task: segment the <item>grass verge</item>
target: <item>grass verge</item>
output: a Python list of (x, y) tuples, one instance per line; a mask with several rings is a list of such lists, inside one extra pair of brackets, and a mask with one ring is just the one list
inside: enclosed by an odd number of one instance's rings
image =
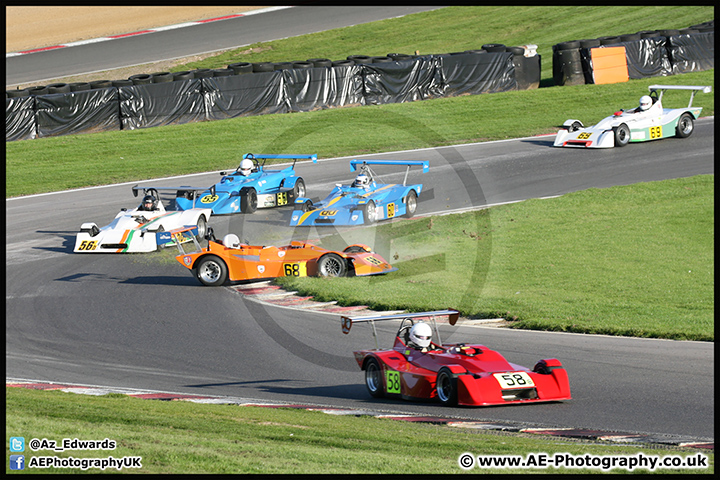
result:
[[(123, 473), (176, 474), (258, 474), (442, 474), (463, 472), (458, 463), (460, 455), (467, 452), (477, 455), (522, 455), (526, 452), (606, 457), (631, 456), (648, 450), (640, 447), (531, 437), (515, 434), (477, 432), (444, 426), (382, 419), (366, 416), (339, 416), (288, 408), (245, 407), (142, 400), (120, 395), (89, 396), (55, 391), (39, 391), (17, 388), (6, 388), (6, 430), (9, 435), (41, 439), (114, 440), (118, 445), (112, 450), (54, 452), (46, 450), (35, 452), (25, 449), (26, 465), (30, 464), (32, 457), (49, 456), (65, 458), (141, 457), (141, 469), (124, 469)], [(645, 454), (650, 455), (695, 458), (699, 455), (706, 456), (710, 468), (675, 470), (656, 469), (654, 473), (714, 473), (714, 453), (664, 449)], [(474, 468), (471, 473), (600, 473), (600, 469), (542, 468)], [(23, 473), (100, 473), (99, 469), (61, 468), (35, 469), (26, 468)], [(622, 469), (613, 469), (610, 473), (628, 473)], [(19, 473), (8, 466), (5, 473)], [(105, 473), (118, 471), (108, 468)]]
[(277, 283), (302, 295), (312, 295), (317, 302), (335, 300), (342, 305), (367, 305), (375, 309), (420, 311), (454, 307), (471, 318), (507, 318), (513, 327), (586, 333), (714, 341), (714, 174), (694, 177), (575, 192), (553, 199), (531, 200), (463, 214), (413, 219), (321, 239), (326, 248), (343, 248), (342, 243), (363, 242), (373, 246), (399, 269), (385, 276), (335, 279), (286, 277), (277, 279)]

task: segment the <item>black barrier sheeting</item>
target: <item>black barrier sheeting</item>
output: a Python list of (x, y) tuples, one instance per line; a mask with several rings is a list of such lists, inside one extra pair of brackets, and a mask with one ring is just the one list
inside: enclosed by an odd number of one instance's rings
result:
[(439, 58), (429, 56), (407, 60), (373, 64), (367, 64), (363, 65), (365, 95), (367, 104), (403, 103), (442, 96), (442, 87), (440, 83), (439, 67)]
[(689, 34), (676, 35), (668, 37), (669, 44), (668, 48), (671, 61), (673, 74), (702, 71), (714, 68), (714, 31)]
[(6, 98), (6, 141), (23, 140), (36, 138), (36, 120), (34, 102), (35, 104), (35, 97), (31, 96), (24, 97)]
[(625, 46), (628, 71), (628, 75), (630, 79), (638, 79), (657, 76), (666, 76), (672, 74), (672, 67), (667, 53), (666, 44), (666, 37), (659, 36), (657, 37), (651, 37), (633, 41), (624, 42), (620, 43)]
[(187, 80), (119, 87), (120, 112), (123, 129), (133, 130), (134, 129), (202, 121), (205, 117), (205, 105), (201, 89), (202, 85), (200, 79)]
[(220, 77), (203, 78), (202, 80), (205, 103), (206, 119), (211, 120), (227, 119), (240, 116), (282, 113), (289, 113), (289, 105), (285, 98), (283, 86), (283, 75), (282, 71), (277, 70), (272, 72), (260, 72), (249, 74)]
[(478, 94), (503, 92), (517, 89), (512, 58), (512, 53), (506, 52), (473, 53), (440, 56), (440, 68), (443, 90), (443, 96), (456, 96), (466, 94)]
[(350, 66), (319, 67), (304, 69), (290, 69), (282, 70), (284, 83), (284, 94), (287, 99), (290, 111), (295, 112), (303, 112), (334, 107), (365, 104), (363, 92), (362, 68), (358, 65)]
[(93, 133), (120, 129), (118, 105), (118, 94), (116, 88), (105, 88), (60, 94), (41, 95), (36, 97), (36, 116), (38, 136), (45, 137), (83, 133)]

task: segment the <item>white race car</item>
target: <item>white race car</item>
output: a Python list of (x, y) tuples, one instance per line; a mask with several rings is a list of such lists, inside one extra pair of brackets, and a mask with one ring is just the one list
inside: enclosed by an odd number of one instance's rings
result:
[(137, 197), (139, 189), (143, 191), (143, 202), (136, 208), (130, 210), (123, 208), (109, 225), (99, 228), (94, 222), (83, 223), (77, 236), (74, 251), (78, 253), (139, 253), (156, 251), (160, 247), (175, 245), (175, 240), (190, 241), (190, 237), (176, 236), (174, 240), (171, 231), (182, 228), (193, 227), (188, 233), (203, 238), (207, 230), (207, 222), (213, 211), (208, 208), (193, 208), (182, 211), (167, 211), (164, 206), (156, 189), (135, 186), (132, 193)]
[[(698, 90), (708, 94), (711, 90), (711, 86), (652, 85), (648, 87), (651, 95), (642, 97), (640, 106), (629, 110), (621, 110), (591, 126), (585, 127), (579, 120), (571, 119), (566, 121), (556, 135), (554, 146), (560, 147), (607, 148), (624, 146), (631, 142), (641, 142), (676, 136), (684, 139), (692, 134), (694, 127), (694, 120), (699, 117), (702, 107), (692, 107), (693, 97)], [(690, 101), (686, 108), (667, 109), (662, 106), (663, 93), (668, 90), (692, 90)]]

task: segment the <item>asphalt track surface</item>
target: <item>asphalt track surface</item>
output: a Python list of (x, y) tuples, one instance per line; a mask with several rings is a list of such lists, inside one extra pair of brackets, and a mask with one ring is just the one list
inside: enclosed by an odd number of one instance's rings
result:
[[(522, 331), (477, 326), (441, 327), (442, 340), (479, 343), (502, 352), (509, 361), (530, 367), (541, 358), (558, 357), (569, 371), (573, 400), (561, 403), (489, 408), (444, 408), (436, 404), (372, 399), (365, 390), (362, 375), (350, 352), (374, 346), (369, 328), (359, 325), (348, 335), (341, 334), (340, 315), (301, 311), (266, 305), (244, 297), (230, 288), (205, 288), (169, 255), (85, 255), (72, 253), (76, 232), (84, 221), (106, 224), (120, 208), (135, 205), (127, 184), (7, 200), (6, 377), (256, 399), (492, 420), (682, 436), (707, 440), (714, 439), (714, 374), (713, 343), (688, 342)], [(671, 139), (608, 150), (576, 150), (552, 148), (552, 136), (375, 155), (370, 158), (430, 160), (430, 174), (410, 173), (411, 181), (422, 181), (428, 190), (418, 207), (421, 215), (561, 194), (582, 189), (714, 173), (714, 118), (699, 120), (694, 135), (688, 139)], [(290, 209), (267, 209), (254, 214), (213, 217), (210, 222), (219, 236), (231, 231), (257, 244), (280, 244), (296, 238), (322, 239), (315, 228), (289, 228)], [(352, 179), (347, 157), (297, 165), (298, 172), (307, 180), (309, 197), (321, 197), (334, 184)], [(210, 184), (220, 177), (216, 173), (147, 182), (157, 186)], [(349, 244), (367, 233), (367, 228), (339, 230)], [(389, 347), (396, 326), (379, 326), (381, 346), (384, 337)], [(401, 181), (400, 174), (377, 171), (385, 182)], [(458, 287), (472, 292), (479, 287), (459, 278)], [(393, 243), (377, 241), (390, 250), (377, 252), (389, 258)]]
[(6, 58), (6, 87), (28, 83), (42, 84), (44, 80), (146, 64), (162, 60), (168, 60), (236, 48), (248, 45), (391, 18), (441, 8), (437, 6), (296, 6), (291, 8), (162, 31), (141, 35), (135, 35), (100, 43), (92, 43)]
[[(168, 255), (83, 255), (71, 253), (79, 224), (90, 220), (105, 226), (120, 208), (135, 205), (128, 184), (12, 199), (6, 201), (6, 378), (11, 378), (144, 389), (412, 413), (677, 436), (710, 440), (714, 439), (714, 344), (509, 330), (471, 325), (441, 328), (442, 340), (481, 343), (501, 352), (512, 362), (531, 367), (539, 358), (558, 357), (569, 371), (573, 400), (561, 403), (485, 408), (445, 408), (435, 404), (372, 399), (365, 390), (363, 376), (352, 357), (351, 350), (373, 347), (371, 332), (359, 324), (349, 336), (341, 333), (339, 315), (293, 310), (263, 304), (235, 293), (231, 288), (205, 288)], [(607, 150), (573, 150), (552, 148), (552, 136), (375, 155), (365, 158), (430, 160), (431, 172), (424, 175), (412, 171), (410, 180), (426, 184), (417, 214), (427, 215), (527, 199), (549, 197), (583, 189), (714, 173), (714, 118), (698, 120), (694, 135), (686, 140), (672, 139)], [(219, 236), (231, 231), (256, 244), (279, 244), (294, 239), (319, 239), (323, 231), (289, 228), (289, 209), (261, 210), (252, 215), (213, 217), (210, 222)], [(306, 179), (310, 197), (322, 197), (336, 183), (346, 182), (352, 177), (347, 158), (321, 160), (319, 165), (301, 164), (296, 169)], [(215, 173), (147, 182), (156, 185), (208, 185), (220, 178)], [(342, 229), (341, 234), (348, 243), (367, 237), (367, 229)], [(390, 258), (393, 241), (376, 238), (380, 254)], [(389, 345), (396, 326), (379, 326), (380, 337)], [(403, 176), (377, 168), (384, 182), (400, 182)], [(472, 294), (478, 287), (461, 278), (458, 285)], [(334, 28), (322, 18), (324, 28)], [(240, 161), (229, 159), (229, 168)], [(394, 121), (383, 117), (389, 127)]]

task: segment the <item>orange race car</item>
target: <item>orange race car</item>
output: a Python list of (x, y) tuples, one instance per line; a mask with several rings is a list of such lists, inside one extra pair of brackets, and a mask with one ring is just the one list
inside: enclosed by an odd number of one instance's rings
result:
[[(282, 246), (254, 246), (241, 243), (235, 234), (227, 234), (221, 242), (215, 239), (211, 226), (207, 228), (208, 247), (203, 249), (194, 237), (195, 250), (187, 253), (181, 243), (177, 244), (180, 254), (175, 257), (182, 265), (191, 270), (201, 283), (208, 286), (218, 286), (233, 282), (262, 280), (286, 276), (321, 276), (328, 277), (361, 276), (384, 274), (397, 270), (367, 246), (362, 244), (350, 245), (341, 252), (328, 250), (308, 243), (292, 241), (290, 245)], [(173, 236), (180, 236), (188, 229), (181, 228), (171, 231)]]

